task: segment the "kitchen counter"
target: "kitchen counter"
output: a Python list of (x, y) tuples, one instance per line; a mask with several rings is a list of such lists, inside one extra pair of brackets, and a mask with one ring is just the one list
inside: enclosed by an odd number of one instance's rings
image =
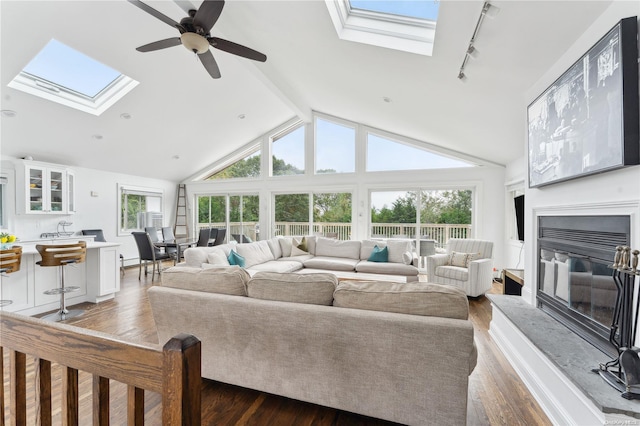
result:
[(37, 244), (63, 244), (83, 240), (87, 242), (87, 253), (85, 262), (65, 266), (65, 286), (79, 286), (79, 291), (66, 293), (66, 302), (68, 306), (84, 302), (99, 303), (105, 300), (112, 299), (120, 288), (120, 273), (119, 260), (120, 243), (95, 242), (92, 237), (82, 236), (72, 236), (44, 239), (22, 240), (15, 243), (23, 248), (20, 270), (13, 273), (0, 276), (0, 300), (12, 300), (12, 304), (3, 307), (2, 310), (29, 315), (34, 315), (59, 309), (60, 297), (56, 295), (47, 295), (43, 292), (60, 286), (60, 267), (43, 267), (37, 264), (41, 258), (36, 248)]

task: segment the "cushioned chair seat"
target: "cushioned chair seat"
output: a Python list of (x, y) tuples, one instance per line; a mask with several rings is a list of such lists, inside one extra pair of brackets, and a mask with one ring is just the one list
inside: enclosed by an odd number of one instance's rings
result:
[(435, 275), (440, 277), (457, 280), (463, 281), (467, 281), (469, 273), (467, 268), (452, 266), (438, 266), (435, 271)]
[(360, 260), (348, 258), (343, 258), (323, 256), (317, 256), (305, 261), (304, 262), (304, 266), (307, 268), (323, 269), (341, 271), (354, 271), (357, 264)]
[(373, 262), (362, 260), (356, 266), (356, 271), (364, 273), (377, 273), (393, 275), (416, 276), (418, 275), (418, 270), (413, 266), (402, 263), (384, 262)]
[(303, 265), (301, 262), (295, 260), (283, 261), (277, 261), (269, 261), (262, 264), (255, 265), (246, 270), (253, 276), (256, 272), (270, 272), (285, 273), (294, 272), (302, 269)]

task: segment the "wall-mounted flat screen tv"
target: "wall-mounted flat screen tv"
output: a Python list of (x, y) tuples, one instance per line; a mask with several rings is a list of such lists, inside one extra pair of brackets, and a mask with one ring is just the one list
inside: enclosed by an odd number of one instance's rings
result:
[(515, 211), (516, 223), (517, 236), (519, 241), (524, 242), (524, 231), (525, 199), (523, 194), (514, 198), (514, 207)]
[(535, 100), (528, 107), (528, 135), (529, 187), (537, 187), (640, 163), (638, 72), (637, 17), (624, 18), (615, 26)]

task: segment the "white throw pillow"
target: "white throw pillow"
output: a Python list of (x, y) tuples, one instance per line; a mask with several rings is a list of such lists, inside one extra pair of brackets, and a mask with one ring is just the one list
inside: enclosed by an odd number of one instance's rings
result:
[(218, 250), (217, 250), (210, 252), (207, 256), (207, 260), (210, 265), (219, 266), (229, 266), (229, 263), (227, 257), (222, 249)]
[(390, 239), (386, 241), (389, 253), (388, 261), (394, 263), (404, 263), (403, 257), (404, 253), (411, 250), (411, 241), (405, 240), (398, 240)]
[(411, 252), (409, 251), (407, 251), (402, 255), (403, 259), (403, 263), (407, 265), (411, 265), (413, 261), (413, 256)]

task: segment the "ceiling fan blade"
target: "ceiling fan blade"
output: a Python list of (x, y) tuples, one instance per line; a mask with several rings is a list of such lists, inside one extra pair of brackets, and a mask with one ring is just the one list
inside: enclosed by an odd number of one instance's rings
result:
[(208, 34), (222, 12), (225, 2), (224, 0), (204, 0), (193, 19), (194, 24), (203, 28), (207, 34)]
[(265, 62), (267, 58), (266, 55), (254, 50), (236, 43), (230, 41), (215, 37), (207, 38), (212, 46), (223, 51), (250, 59), (262, 62)]
[(181, 44), (181, 39), (178, 37), (171, 38), (153, 42), (139, 47), (135, 49), (140, 52), (146, 52), (158, 50), (171, 47), (176, 46)]
[(197, 10), (197, 9), (190, 1), (186, 0), (174, 0), (175, 3), (188, 15), (191, 10)]
[(220, 71), (218, 66), (210, 50), (206, 52), (198, 55), (200, 60), (212, 78), (216, 79), (221, 77)]
[(179, 23), (170, 18), (158, 11), (154, 9), (142, 2), (138, 0), (127, 0), (132, 4), (160, 20), (175, 28), (180, 28), (181, 26)]

